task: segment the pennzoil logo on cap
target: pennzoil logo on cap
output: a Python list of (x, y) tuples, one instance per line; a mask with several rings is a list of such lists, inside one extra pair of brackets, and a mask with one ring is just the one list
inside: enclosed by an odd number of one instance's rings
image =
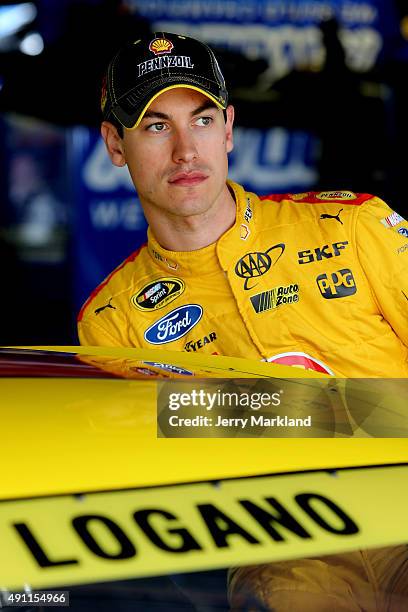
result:
[(149, 50), (153, 52), (156, 55), (161, 55), (171, 53), (174, 47), (172, 42), (164, 38), (156, 38), (150, 42), (149, 46)]

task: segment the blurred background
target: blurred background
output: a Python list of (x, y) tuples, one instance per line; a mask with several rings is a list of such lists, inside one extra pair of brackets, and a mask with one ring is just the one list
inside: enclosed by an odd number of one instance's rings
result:
[(38, 0), (23, 2), (0, 2), (0, 157), (1, 171), (0, 246), (3, 264), (3, 287), (0, 303), (1, 321), (0, 344), (76, 344), (75, 317), (83, 301), (110, 271), (145, 240), (146, 224), (126, 170), (111, 167), (99, 135), (100, 80), (108, 61), (122, 42), (149, 31), (160, 30), (189, 34), (208, 42), (218, 53), (237, 115), (235, 147), (230, 159), (230, 177), (261, 194), (327, 189), (369, 192), (380, 196), (402, 215), (407, 213), (406, 191), (408, 124), (408, 0), (147, 0)]

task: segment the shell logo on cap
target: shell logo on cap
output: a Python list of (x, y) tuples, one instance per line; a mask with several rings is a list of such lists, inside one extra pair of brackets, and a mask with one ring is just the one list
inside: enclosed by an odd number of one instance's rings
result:
[(164, 38), (155, 38), (149, 45), (149, 49), (156, 55), (161, 55), (169, 53), (173, 50), (174, 46), (172, 42)]

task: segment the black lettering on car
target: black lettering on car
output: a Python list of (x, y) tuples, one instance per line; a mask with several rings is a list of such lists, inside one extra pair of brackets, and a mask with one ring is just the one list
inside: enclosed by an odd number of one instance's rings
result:
[(14, 527), (40, 567), (45, 568), (69, 565), (74, 565), (79, 563), (79, 559), (52, 559), (50, 553), (46, 552), (42, 544), (37, 539), (33, 533), (32, 529), (26, 522), (12, 524)]
[[(305, 493), (294, 496), (298, 504), (309, 516), (313, 521), (323, 529), (331, 533), (339, 535), (352, 535), (358, 533), (359, 529), (356, 523), (334, 502), (328, 498), (319, 494), (313, 493)], [(333, 525), (326, 520), (327, 512), (327, 507), (331, 510), (337, 525)], [(318, 510), (319, 506), (325, 510), (325, 516), (321, 515)], [(340, 524), (338, 524), (338, 519), (340, 519)]]
[(245, 509), (272, 538), (274, 541), (282, 541), (286, 538), (272, 525), (277, 524), (295, 534), (301, 538), (310, 538), (312, 537), (288, 511), (284, 507), (276, 498), (265, 498), (268, 503), (276, 512), (272, 513), (264, 509), (250, 500), (239, 500), (239, 502)]
[[(133, 515), (136, 522), (145, 534), (153, 544), (162, 550), (174, 553), (185, 553), (194, 550), (202, 550), (202, 547), (189, 531), (184, 527), (178, 526), (179, 520), (174, 514), (162, 509), (151, 508), (137, 511)], [(165, 525), (164, 530), (167, 536), (166, 541), (159, 533), (159, 525)]]
[[(97, 556), (105, 559), (116, 560), (133, 558), (136, 554), (136, 550), (133, 544), (126, 534), (118, 524), (108, 517), (101, 515), (81, 515), (72, 520), (73, 527), (89, 550)], [(94, 527), (97, 525), (104, 527), (106, 532), (111, 536), (115, 547), (117, 548), (116, 552), (112, 552), (105, 549), (102, 543), (98, 541), (94, 533), (92, 533), (92, 522)]]
[(209, 503), (207, 504), (198, 504), (197, 507), (205, 523), (207, 528), (211, 535), (217, 548), (224, 548), (230, 546), (228, 539), (232, 536), (239, 536), (251, 544), (260, 544), (259, 540), (230, 517), (214, 505)]

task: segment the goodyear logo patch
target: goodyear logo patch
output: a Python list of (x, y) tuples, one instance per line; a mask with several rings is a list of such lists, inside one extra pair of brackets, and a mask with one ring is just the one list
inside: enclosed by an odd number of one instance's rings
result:
[(285, 304), (297, 303), (299, 300), (299, 284), (290, 284), (292, 285), (275, 287), (270, 290), (255, 295), (250, 298), (253, 307), (256, 313), (259, 313), (271, 310)]
[(343, 298), (355, 294), (357, 290), (354, 278), (350, 269), (344, 269), (328, 274), (322, 274), (317, 277), (316, 280), (318, 286), (321, 294), (325, 299)]
[(158, 279), (146, 285), (136, 294), (131, 297), (131, 303), (138, 309), (144, 311), (157, 310), (169, 304), (182, 294), (185, 289), (185, 283), (180, 279), (171, 277)]
[(316, 198), (322, 200), (326, 201), (337, 200), (344, 200), (344, 201), (357, 199), (356, 193), (349, 191), (327, 191), (325, 192), (321, 192), (316, 194)]

